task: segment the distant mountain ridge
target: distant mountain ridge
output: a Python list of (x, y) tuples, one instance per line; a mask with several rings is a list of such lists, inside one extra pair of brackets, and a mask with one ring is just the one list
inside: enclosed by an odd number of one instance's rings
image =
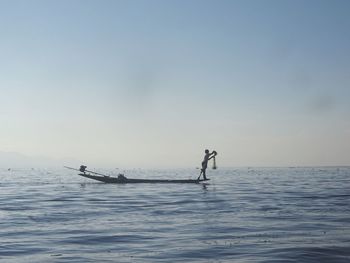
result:
[(78, 164), (81, 162), (72, 158), (68, 158), (56, 159), (47, 157), (39, 156), (29, 156), (21, 153), (15, 152), (8, 152), (0, 151), (0, 168), (19, 168), (52, 167), (61, 167), (66, 164)]

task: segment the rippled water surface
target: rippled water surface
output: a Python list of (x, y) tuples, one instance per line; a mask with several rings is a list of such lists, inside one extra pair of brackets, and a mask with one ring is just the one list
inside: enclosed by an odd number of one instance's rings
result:
[[(350, 262), (350, 167), (316, 168), (248, 168), (211, 170), (207, 173), (212, 180), (207, 184), (135, 184), (119, 185), (99, 183), (76, 175), (73, 171), (44, 169), (0, 170), (0, 262), (188, 262)], [(129, 170), (124, 174), (130, 178), (197, 178), (197, 170)]]

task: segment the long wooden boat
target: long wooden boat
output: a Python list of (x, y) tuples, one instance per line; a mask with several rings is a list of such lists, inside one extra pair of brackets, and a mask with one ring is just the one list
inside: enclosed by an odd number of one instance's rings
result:
[(198, 179), (143, 179), (130, 179), (126, 177), (122, 174), (119, 174), (118, 177), (114, 177), (95, 172), (86, 170), (86, 166), (81, 166), (80, 169), (64, 166), (66, 168), (80, 172), (79, 175), (84, 177), (102, 182), (107, 183), (121, 184), (132, 183), (195, 183), (197, 184), (201, 182), (207, 181), (210, 179), (205, 179), (207, 180), (196, 178)]
[(106, 183), (122, 184), (131, 183), (199, 183), (204, 181), (208, 181), (209, 179), (205, 180), (201, 179), (198, 180), (194, 179), (187, 179), (189, 180), (183, 179), (131, 179), (127, 178), (124, 176), (113, 177), (109, 176), (100, 176), (84, 173), (80, 173), (79, 175), (87, 178), (99, 181)]

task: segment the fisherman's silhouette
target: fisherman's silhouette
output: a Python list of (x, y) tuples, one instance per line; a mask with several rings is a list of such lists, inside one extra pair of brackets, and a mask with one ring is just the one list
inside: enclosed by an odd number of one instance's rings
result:
[(214, 150), (211, 154), (207, 148), (205, 151), (204, 161), (203, 159), (202, 164), (201, 174), (203, 174), (203, 179), (207, 181), (206, 172), (208, 161), (217, 155), (217, 152), (215, 151)]

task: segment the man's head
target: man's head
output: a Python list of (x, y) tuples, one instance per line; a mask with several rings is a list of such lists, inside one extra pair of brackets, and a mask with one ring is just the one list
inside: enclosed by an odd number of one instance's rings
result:
[(207, 150), (206, 148), (205, 153), (208, 154), (209, 152), (208, 148)]

